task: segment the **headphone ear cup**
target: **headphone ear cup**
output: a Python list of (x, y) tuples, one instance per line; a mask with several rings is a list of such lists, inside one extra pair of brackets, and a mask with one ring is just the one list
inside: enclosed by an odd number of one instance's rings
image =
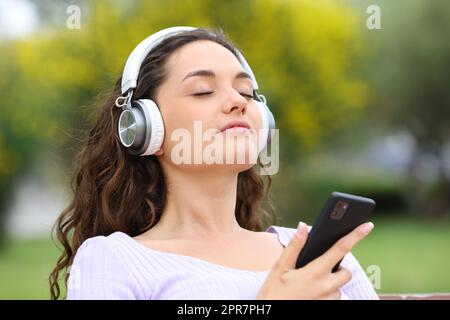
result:
[(118, 122), (118, 133), (119, 139), (122, 145), (126, 148), (129, 153), (133, 154), (137, 154), (138, 146), (142, 145), (144, 141), (145, 137), (145, 114), (138, 108), (132, 107), (131, 109), (127, 109), (121, 112)]
[(133, 105), (135, 105), (144, 113), (145, 117), (145, 136), (144, 140), (139, 149), (138, 155), (143, 156), (148, 156), (152, 155), (158, 151), (161, 147), (163, 142), (164, 136), (164, 125), (161, 113), (160, 113), (159, 109), (154, 101), (149, 99), (141, 99), (133, 101)]
[(161, 147), (164, 136), (164, 126), (161, 114), (155, 102), (148, 99), (140, 99), (132, 102), (131, 109), (124, 110), (121, 114), (119, 118), (118, 128), (120, 141), (127, 149), (130, 154), (142, 156), (147, 156), (156, 153)]
[(271, 129), (275, 129), (275, 122), (274, 117), (272, 113), (266, 104), (260, 101), (256, 100), (255, 101), (259, 109), (262, 122), (262, 127), (258, 135), (259, 153), (264, 150), (271, 141)]

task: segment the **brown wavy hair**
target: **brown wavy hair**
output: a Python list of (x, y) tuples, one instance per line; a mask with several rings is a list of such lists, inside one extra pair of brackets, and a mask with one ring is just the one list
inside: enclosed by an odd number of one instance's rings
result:
[[(157, 224), (166, 206), (166, 178), (157, 157), (153, 156), (142, 157), (129, 154), (121, 144), (116, 131), (118, 120), (121, 110), (115, 106), (115, 99), (121, 95), (120, 88), (121, 78), (118, 78), (113, 91), (100, 106), (93, 125), (81, 146), (75, 158), (75, 166), (71, 184), (74, 196), (69, 206), (64, 209), (58, 218), (52, 230), (52, 236), (56, 236), (63, 248), (55, 266), (49, 277), (51, 299), (57, 300), (62, 295), (58, 279), (64, 274), (64, 285), (67, 289), (68, 270), (79, 247), (86, 239), (100, 235), (107, 236), (116, 231), (121, 231), (133, 237), (139, 235)], [(238, 58), (235, 47), (225, 36), (221, 30), (199, 29), (179, 33), (164, 40), (149, 53), (142, 63), (138, 79), (138, 85), (134, 92), (134, 99), (146, 98), (154, 99), (155, 89), (163, 83), (167, 73), (165, 62), (174, 51), (184, 45), (197, 40), (208, 40), (216, 42), (229, 50)], [(276, 217), (269, 193), (271, 182), (270, 175), (263, 176), (258, 173), (261, 166), (260, 161), (250, 169), (239, 173), (238, 180), (235, 216), (240, 226), (251, 231), (262, 231), (264, 223), (275, 224)], [(263, 200), (266, 200), (268, 210), (263, 209)]]

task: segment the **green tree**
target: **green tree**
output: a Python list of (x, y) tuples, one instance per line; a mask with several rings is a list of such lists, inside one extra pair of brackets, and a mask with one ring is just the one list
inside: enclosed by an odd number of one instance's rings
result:
[[(413, 135), (415, 142), (415, 149), (408, 168), (408, 176), (405, 192), (412, 210), (424, 214), (444, 216), (450, 214), (450, 177), (446, 171), (446, 162), (445, 147), (450, 141), (450, 88), (450, 43), (447, 39), (450, 28), (450, 3), (444, 0), (428, 1), (418, 0), (378, 1), (382, 14), (382, 31), (369, 31), (373, 38), (372, 48), (373, 54), (369, 74), (375, 95), (372, 101), (374, 113), (383, 122), (383, 126), (392, 129), (404, 129)], [(436, 179), (430, 183), (421, 178), (424, 169), (421, 165), (425, 156), (432, 160), (427, 163), (435, 168)], [(372, 2), (365, 1), (358, 4), (363, 6)]]

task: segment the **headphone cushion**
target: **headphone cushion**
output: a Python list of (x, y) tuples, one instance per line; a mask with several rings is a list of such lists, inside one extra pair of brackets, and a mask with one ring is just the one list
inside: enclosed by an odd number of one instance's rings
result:
[(149, 112), (150, 119), (146, 120), (146, 134), (145, 141), (144, 145), (148, 143), (147, 147), (141, 155), (142, 156), (147, 156), (152, 155), (158, 151), (161, 147), (163, 142), (164, 136), (164, 125), (162, 117), (158, 107), (154, 101), (149, 99), (140, 99), (135, 102), (141, 103), (139, 104)]
[(269, 137), (269, 116), (268, 114), (269, 110), (267, 106), (262, 102), (257, 100), (254, 101), (257, 105), (260, 113), (262, 124), (261, 129), (258, 134), (258, 151), (261, 152), (267, 145)]

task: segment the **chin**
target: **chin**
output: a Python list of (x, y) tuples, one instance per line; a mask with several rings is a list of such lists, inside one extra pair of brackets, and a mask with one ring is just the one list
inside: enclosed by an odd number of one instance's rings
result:
[(255, 141), (247, 139), (238, 139), (231, 144), (229, 139), (225, 142), (204, 144), (201, 148), (194, 149), (192, 145), (191, 152), (185, 154), (183, 153), (179, 154), (179, 149), (175, 150), (171, 150), (171, 159), (172, 165), (182, 166), (189, 170), (199, 171), (215, 169), (214, 170), (222, 169), (231, 170), (237, 172), (241, 172), (249, 169), (257, 163), (258, 155), (257, 143)]
[(233, 145), (226, 146), (224, 152), (223, 163), (230, 166), (237, 167), (251, 167), (256, 164), (258, 156), (257, 145), (248, 141), (240, 141), (243, 142)]

